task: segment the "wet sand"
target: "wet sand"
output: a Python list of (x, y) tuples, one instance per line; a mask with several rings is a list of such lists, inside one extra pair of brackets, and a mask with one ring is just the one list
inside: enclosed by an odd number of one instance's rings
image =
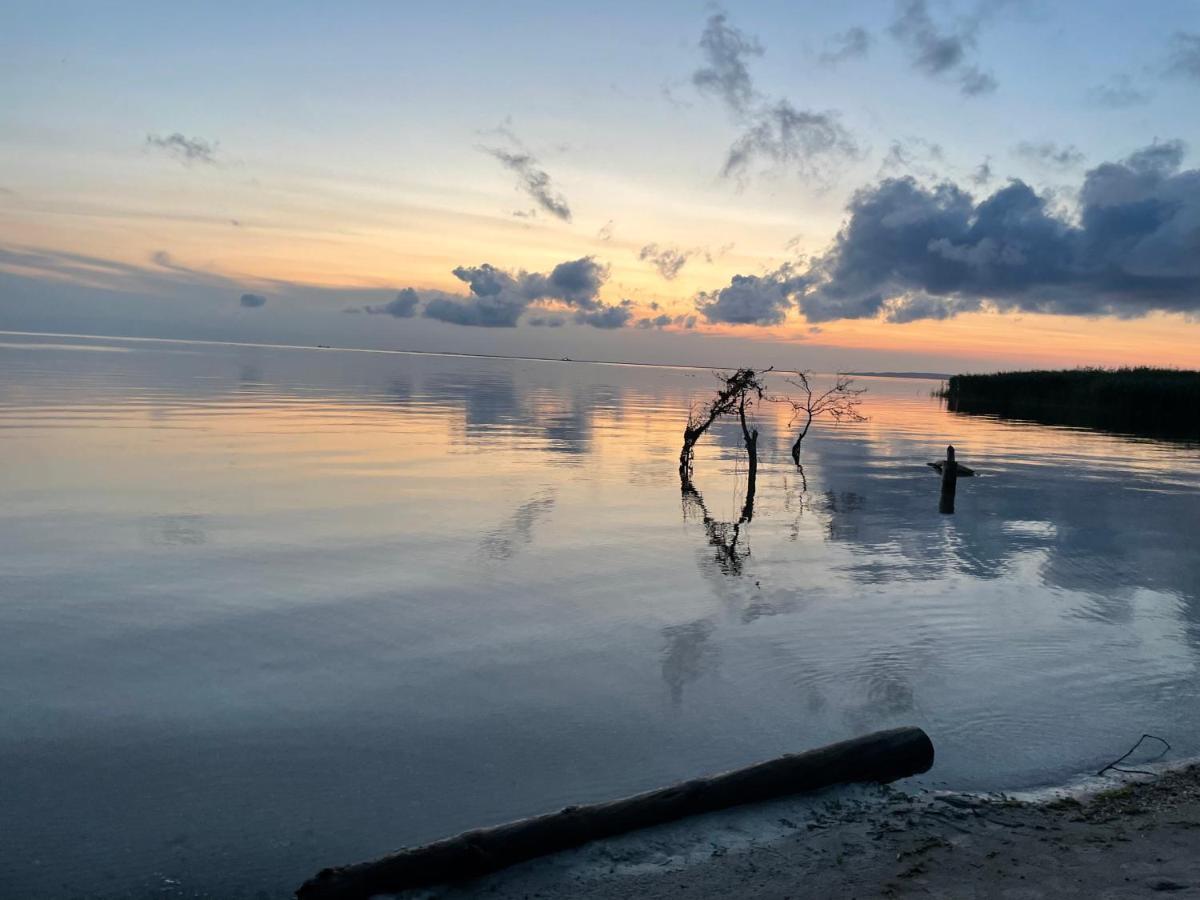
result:
[[(656, 829), (521, 866), (475, 882), (424, 894), (437, 897), (554, 898), (836, 898), (903, 897), (988, 898), (1200, 896), (1200, 766), (1193, 765), (1153, 779), (1131, 777), (1127, 785), (1081, 801), (1069, 798), (1037, 803), (954, 794), (908, 794), (887, 788), (868, 800), (831, 798), (814, 807), (802, 822), (779, 816), (769, 837), (742, 832), (746, 840), (730, 842), (712, 831), (711, 849), (697, 856), (694, 845), (684, 865), (669, 846), (681, 832), (655, 835)], [(785, 807), (770, 807), (770, 815)]]

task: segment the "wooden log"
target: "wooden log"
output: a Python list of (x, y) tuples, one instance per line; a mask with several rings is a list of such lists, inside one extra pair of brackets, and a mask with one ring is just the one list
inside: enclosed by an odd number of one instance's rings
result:
[(798, 754), (790, 754), (763, 763), (602, 804), (564, 808), (559, 812), (468, 832), (427, 845), (402, 850), (376, 860), (338, 868), (326, 868), (296, 890), (299, 900), (366, 900), (372, 896), (476, 877), (517, 863), (593, 841), (695, 815), (851, 782), (887, 782), (927, 771), (933, 764), (934, 748), (926, 732), (913, 726), (880, 732)]
[(955, 509), (955, 498), (958, 467), (955, 458), (955, 450), (951, 444), (947, 449), (947, 457), (943, 465), (939, 506), (939, 512), (943, 514), (953, 514)]

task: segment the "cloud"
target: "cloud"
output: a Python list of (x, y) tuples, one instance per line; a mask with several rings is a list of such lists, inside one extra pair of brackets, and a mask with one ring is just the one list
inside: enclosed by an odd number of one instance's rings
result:
[(979, 18), (964, 23), (957, 31), (944, 30), (938, 27), (930, 15), (925, 0), (905, 0), (900, 4), (898, 14), (888, 30), (897, 40), (909, 49), (914, 68), (932, 77), (955, 79), (963, 95), (976, 96), (992, 92), (998, 87), (994, 77), (968, 60), (974, 51)]
[(901, 324), (919, 320), (943, 320), (961, 312), (974, 311), (982, 307), (982, 302), (976, 298), (957, 298), (953, 301), (924, 294), (918, 294), (890, 301), (885, 304), (885, 320), (892, 323)]
[(906, 170), (922, 177), (933, 178), (937, 173), (932, 165), (944, 163), (944, 150), (939, 144), (920, 138), (907, 138), (892, 142), (880, 168), (881, 173), (900, 170)]
[(641, 248), (638, 258), (643, 261), (649, 261), (664, 279), (671, 280), (677, 276), (690, 257), (698, 251), (691, 250), (681, 250), (675, 247), (661, 247), (655, 243), (650, 243)]
[(1128, 108), (1145, 104), (1150, 100), (1150, 94), (1138, 88), (1127, 74), (1116, 74), (1106, 82), (1090, 88), (1087, 95), (1090, 102), (1098, 106), (1113, 109)]
[(709, 17), (699, 43), (705, 64), (693, 73), (692, 80), (698, 91), (720, 99), (743, 131), (730, 148), (721, 171), (722, 176), (743, 180), (756, 161), (765, 160), (779, 166), (794, 166), (802, 176), (824, 178), (828, 167), (858, 157), (859, 151), (856, 143), (836, 112), (798, 109), (787, 98), (773, 99), (762, 97), (756, 89), (747, 62), (765, 52), (759, 40), (730, 25), (724, 12)]
[(747, 34), (728, 24), (726, 13), (717, 13), (709, 17), (700, 40), (700, 47), (706, 64), (693, 73), (692, 82), (701, 92), (718, 96), (733, 112), (745, 112), (754, 100), (755, 92), (747, 63), (748, 59), (763, 55), (764, 49), (756, 37)]
[(1200, 81), (1200, 33), (1189, 33), (1180, 31), (1173, 34), (1170, 41), (1166, 68), (1167, 74), (1188, 79)]
[(515, 327), (528, 304), (523, 298), (508, 296), (479, 296), (467, 301), (448, 294), (435, 294), (426, 298), (423, 310), (424, 317), (456, 325), (479, 327)]
[[(532, 301), (547, 299), (558, 300), (570, 305), (585, 309), (599, 308), (598, 293), (608, 276), (608, 267), (597, 262), (594, 257), (588, 256), (579, 259), (558, 264), (549, 275), (522, 272), (516, 280), (517, 288)], [(461, 268), (453, 273), (462, 279)]]
[(615, 329), (624, 327), (632, 317), (632, 301), (627, 299), (613, 305), (600, 304), (593, 309), (576, 311), (574, 319), (577, 323), (590, 325), (602, 329)]
[(808, 284), (807, 277), (796, 273), (789, 263), (764, 275), (735, 275), (728, 286), (712, 292), (701, 292), (696, 299), (696, 309), (707, 322), (752, 325), (772, 325), (782, 323), (794, 305), (794, 296)]
[(835, 65), (850, 59), (864, 57), (868, 54), (872, 40), (870, 33), (865, 29), (859, 26), (854, 26), (843, 32), (834, 35), (826, 42), (826, 48), (818, 57), (819, 62), (825, 65)]
[(984, 186), (992, 180), (994, 174), (991, 164), (991, 158), (987, 157), (975, 168), (970, 176), (971, 182), (977, 186)]
[(410, 318), (415, 316), (420, 300), (418, 292), (412, 288), (404, 288), (398, 292), (395, 298), (386, 304), (363, 307), (363, 311), (372, 314), (384, 314), (399, 318)]
[(1028, 161), (1048, 168), (1063, 169), (1075, 168), (1084, 162), (1084, 154), (1073, 145), (1059, 146), (1055, 143), (1046, 141), (1040, 142), (1022, 141), (1014, 147), (1014, 154)]
[(243, 293), (240, 297), (239, 302), (241, 307), (246, 308), (258, 308), (263, 307), (267, 302), (266, 296), (250, 293)]
[(518, 176), (520, 188), (532, 198), (542, 210), (565, 222), (570, 222), (572, 218), (571, 209), (565, 197), (554, 189), (550, 175), (540, 167), (537, 159), (531, 154), (523, 149), (515, 152), (494, 147), (481, 148)]
[(564, 324), (564, 320), (560, 317), (549, 317), (535, 316), (527, 319), (527, 324), (536, 327), (548, 327), (555, 328), (560, 327)]
[(746, 130), (731, 147), (722, 170), (723, 177), (743, 176), (756, 159), (764, 158), (779, 165), (794, 165), (800, 174), (820, 178), (825, 176), (826, 165), (831, 161), (835, 163), (859, 157), (859, 148), (834, 111), (816, 112), (796, 109), (785, 99), (757, 111)]
[(615, 226), (613, 220), (610, 219), (601, 227), (597, 233), (597, 238), (602, 241), (609, 241), (613, 235)]
[(1200, 313), (1200, 170), (1180, 170), (1185, 149), (1180, 141), (1154, 143), (1119, 162), (1105, 163), (1087, 171), (1079, 191), (1079, 209), (1074, 217), (1055, 211), (1028, 185), (1016, 179), (980, 200), (950, 181), (926, 188), (910, 177), (888, 179), (857, 192), (848, 205), (848, 218), (828, 251), (812, 263), (798, 289), (775, 278), (811, 322), (880, 316), (896, 322), (945, 317), (981, 308), (1074, 315), (1141, 316), (1153, 311)]
[[(469, 287), (466, 296), (437, 290), (419, 291), (411, 287), (402, 289), (390, 303), (364, 307), (365, 312), (409, 319), (420, 312), (423, 317), (457, 325), (481, 327), (515, 327), (532, 304), (556, 303), (577, 311), (576, 321), (604, 328), (619, 327), (627, 322), (631, 314), (625, 308), (627, 304), (609, 306), (599, 300), (598, 293), (608, 277), (609, 269), (590, 256), (557, 264), (549, 273), (504, 270), (489, 263), (472, 266), (458, 266), (451, 273)], [(534, 324), (553, 327), (563, 323), (551, 317), (539, 316)]]
[(662, 328), (673, 323), (674, 318), (667, 314), (661, 314), (655, 317), (644, 317), (636, 321), (636, 328), (643, 329)]
[(148, 146), (167, 153), (187, 165), (195, 163), (217, 165), (217, 144), (198, 137), (188, 138), (177, 131), (165, 137), (149, 133), (145, 139)]

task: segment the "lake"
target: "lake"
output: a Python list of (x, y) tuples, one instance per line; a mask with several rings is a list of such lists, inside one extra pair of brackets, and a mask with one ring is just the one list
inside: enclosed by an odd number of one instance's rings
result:
[[(1200, 456), (1196, 447), (950, 413), (931, 397), (936, 381), (863, 377), (865, 424), (813, 426), (796, 470), (783, 406), (759, 412), (761, 461), (753, 520), (738, 527), (747, 470), (736, 425), (721, 426), (697, 448), (693, 494), (682, 495), (676, 465), (687, 408), (714, 390), (712, 373), (696, 369), (175, 342), (2, 334), (0, 338), (0, 635), (1, 894), (16, 897), (283, 897), (319, 868), (568, 804), (602, 800), (900, 724), (925, 727), (938, 750), (934, 770), (907, 785), (974, 790), (1016, 789), (1063, 783), (1120, 755), (1146, 730), (1170, 739), (1175, 758), (1200, 753), (1200, 553)], [(956, 515), (938, 515), (938, 478), (926, 465), (951, 443), (980, 477), (960, 481)]]

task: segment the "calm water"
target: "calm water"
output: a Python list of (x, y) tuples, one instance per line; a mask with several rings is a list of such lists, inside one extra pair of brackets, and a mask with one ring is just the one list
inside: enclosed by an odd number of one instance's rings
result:
[[(732, 534), (743, 501), (744, 463), (732, 428), (699, 449), (695, 482), (702, 497), (682, 498), (674, 463), (687, 406), (714, 385), (707, 371), (375, 353), (0, 335), (0, 773), (0, 895), (18, 897), (283, 897), (314, 870), (482, 824), (626, 793), (903, 723), (928, 729), (939, 757), (925, 783), (968, 789), (1020, 788), (1064, 781), (1120, 754), (1145, 730), (1168, 736), (1180, 756), (1200, 753), (1200, 557), (1200, 455), (1195, 448), (952, 415), (930, 399), (931, 381), (867, 379), (866, 425), (815, 428), (805, 445), (803, 479), (790, 463), (782, 409), (762, 420), (764, 457), (753, 521)], [(937, 478), (924, 466), (951, 442), (985, 477), (961, 482), (956, 516), (937, 515)]]

